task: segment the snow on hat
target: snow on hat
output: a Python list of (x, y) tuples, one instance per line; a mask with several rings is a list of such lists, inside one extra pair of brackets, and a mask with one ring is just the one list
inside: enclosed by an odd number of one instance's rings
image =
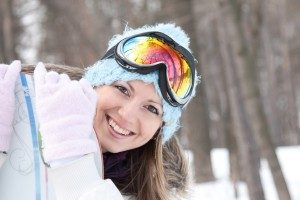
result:
[[(158, 71), (152, 72), (146, 75), (127, 71), (121, 67), (119, 65), (113, 58), (98, 60), (96, 63), (86, 69), (84, 77), (86, 79), (94, 86), (106, 85), (110, 85), (116, 81), (122, 81), (141, 80), (147, 83), (153, 83), (157, 92), (162, 99), (163, 103), (163, 114), (162, 118), (164, 122), (164, 126), (163, 126), (161, 131), (163, 136), (163, 142), (168, 141), (180, 127), (179, 121), (181, 114), (183, 108), (179, 107), (174, 107), (170, 105), (167, 101), (165, 101), (161, 93), (158, 83)], [(136, 29), (132, 29), (126, 28), (122, 34), (113, 36), (108, 45), (108, 50), (110, 49), (123, 39), (141, 33), (156, 31), (161, 32), (167, 35), (177, 42), (180, 45), (184, 47), (191, 52), (189, 45), (189, 38), (185, 32), (179, 27), (174, 24), (169, 23), (167, 24), (159, 24), (152, 26), (147, 25)], [(199, 81), (196, 72), (195, 86), (192, 92), (192, 96), (196, 95), (195, 94), (196, 86)]]

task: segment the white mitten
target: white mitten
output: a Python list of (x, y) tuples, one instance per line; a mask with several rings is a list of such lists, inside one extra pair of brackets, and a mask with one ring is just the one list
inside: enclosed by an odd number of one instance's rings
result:
[(47, 72), (43, 64), (44, 63), (39, 63), (34, 72), (36, 96), (36, 108), (39, 124), (39, 129), (42, 139), (43, 157), (46, 162), (53, 161), (60, 159), (74, 157), (83, 155), (97, 151), (97, 144), (91, 137), (93, 130), (93, 119), (96, 108), (97, 95), (90, 84), (84, 79), (79, 80), (81, 81), (71, 81), (69, 77), (65, 74), (59, 74), (53, 71)]
[(7, 151), (9, 147), (11, 137), (13, 120), (15, 108), (15, 96), (14, 91), (17, 79), (21, 70), (21, 62), (17, 60), (13, 61), (10, 65), (0, 64), (0, 151)]

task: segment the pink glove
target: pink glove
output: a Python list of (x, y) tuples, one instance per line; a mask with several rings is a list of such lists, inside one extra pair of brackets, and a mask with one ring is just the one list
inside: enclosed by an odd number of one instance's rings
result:
[(17, 60), (13, 61), (10, 65), (0, 64), (0, 151), (6, 151), (8, 150), (11, 137), (12, 129), (12, 124), (14, 115), (15, 107), (15, 96), (14, 91), (17, 79), (21, 70), (21, 62)]
[(84, 78), (79, 81), (71, 81), (69, 77), (65, 74), (59, 74), (53, 71), (47, 72), (43, 64), (44, 63), (39, 63), (34, 71), (34, 75), (36, 95), (36, 110), (39, 123), (39, 129), (42, 139), (43, 157), (46, 162), (53, 161), (64, 158), (67, 158), (84, 155), (92, 152), (96, 152), (97, 150), (96, 142), (91, 137), (93, 126), (93, 119), (96, 108), (97, 95), (91, 86)]

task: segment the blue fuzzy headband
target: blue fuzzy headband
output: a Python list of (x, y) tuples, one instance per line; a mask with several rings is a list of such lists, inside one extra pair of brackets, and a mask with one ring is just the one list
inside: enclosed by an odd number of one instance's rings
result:
[[(158, 72), (153, 72), (145, 75), (137, 73), (127, 71), (118, 65), (115, 59), (105, 59), (97, 61), (94, 65), (87, 68), (85, 72), (84, 78), (88, 80), (93, 86), (110, 85), (116, 81), (120, 80), (121, 81), (142, 80), (146, 83), (153, 83), (157, 92), (163, 100), (163, 120), (165, 123), (162, 128), (163, 142), (168, 141), (175, 133), (180, 127), (179, 123), (180, 115), (181, 117), (182, 108), (178, 107), (174, 107), (164, 100), (159, 87), (158, 82)], [(144, 26), (140, 28), (136, 29), (128, 29), (124, 31), (122, 35), (116, 35), (109, 41), (108, 48), (109, 50), (111, 48), (123, 39), (133, 35), (146, 32), (155, 31), (161, 32), (169, 36), (179, 44), (184, 47), (190, 51), (189, 46), (189, 38), (183, 30), (179, 27), (177, 27), (173, 24), (158, 24), (154, 26)], [(194, 89), (192, 92), (192, 96), (195, 96), (196, 86), (199, 81), (196, 72), (196, 80)]]

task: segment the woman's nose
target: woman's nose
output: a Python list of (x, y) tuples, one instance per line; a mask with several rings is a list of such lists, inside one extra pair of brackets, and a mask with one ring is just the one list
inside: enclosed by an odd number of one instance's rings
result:
[(119, 115), (123, 118), (123, 120), (130, 122), (134, 122), (137, 118), (138, 114), (137, 112), (138, 108), (137, 110), (138, 107), (134, 101), (129, 101), (121, 105), (118, 111)]

